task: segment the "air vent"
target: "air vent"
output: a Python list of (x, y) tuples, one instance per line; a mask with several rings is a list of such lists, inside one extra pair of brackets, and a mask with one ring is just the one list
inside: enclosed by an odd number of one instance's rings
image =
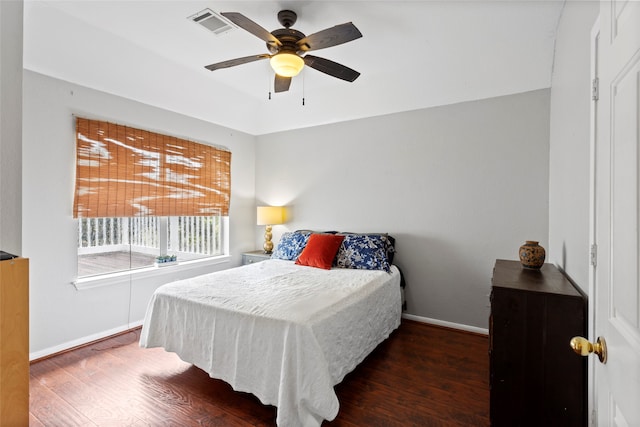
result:
[(234, 27), (227, 19), (207, 8), (188, 18), (214, 34), (220, 35), (233, 29)]

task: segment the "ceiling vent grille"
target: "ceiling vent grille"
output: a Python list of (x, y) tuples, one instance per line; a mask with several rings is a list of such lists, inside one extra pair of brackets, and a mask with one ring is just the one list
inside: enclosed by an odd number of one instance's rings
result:
[(227, 19), (207, 8), (188, 18), (214, 34), (220, 35), (233, 29), (234, 27)]

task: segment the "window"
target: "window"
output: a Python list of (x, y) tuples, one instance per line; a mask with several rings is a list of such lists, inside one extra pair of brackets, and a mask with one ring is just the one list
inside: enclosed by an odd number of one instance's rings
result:
[(230, 176), (231, 152), (226, 148), (196, 142), (122, 125), (77, 117), (76, 122), (76, 180), (73, 213), (78, 220), (78, 278), (152, 266), (158, 256), (173, 255), (180, 261), (224, 255), (222, 220), (228, 216), (230, 195)]
[(176, 217), (91, 218), (79, 218), (78, 223), (78, 278), (153, 266), (158, 256), (167, 255), (175, 255), (179, 261), (192, 260), (220, 255), (224, 254), (222, 226), (222, 216), (180, 216)]

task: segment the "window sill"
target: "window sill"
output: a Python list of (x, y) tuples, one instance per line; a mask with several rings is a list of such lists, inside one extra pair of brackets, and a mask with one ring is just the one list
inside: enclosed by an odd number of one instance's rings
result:
[(156, 266), (99, 275), (77, 279), (71, 284), (78, 290), (85, 290), (105, 286), (127, 283), (131, 280), (153, 277), (158, 277), (171, 272), (186, 271), (207, 266), (212, 266), (227, 263), (232, 259), (228, 254), (220, 256), (205, 258), (194, 260), (179, 262), (173, 265), (160, 267)]

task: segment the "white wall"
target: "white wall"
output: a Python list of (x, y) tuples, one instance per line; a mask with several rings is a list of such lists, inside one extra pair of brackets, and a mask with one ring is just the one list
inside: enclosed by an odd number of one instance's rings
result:
[[(539, 240), (546, 248), (548, 230), (549, 89), (526, 93), (274, 134), (259, 136), (256, 151), (256, 198), (259, 203), (290, 206), (291, 219), (287, 224), (274, 227), (274, 243), (283, 231), (303, 228), (365, 232), (388, 232), (397, 238), (397, 263), (405, 273), (407, 281), (408, 314), (481, 328), (488, 327), (488, 297), (493, 266), (496, 258), (517, 259), (518, 248), (526, 240)], [(257, 232), (256, 247), (261, 246), (261, 235)]]
[(23, 252), (30, 260), (30, 349), (32, 357), (38, 357), (124, 329), (142, 320), (151, 293), (161, 284), (178, 278), (212, 270), (203, 268), (180, 274), (167, 272), (165, 276), (131, 281), (126, 278), (118, 284), (79, 291), (70, 284), (76, 277), (77, 259), (77, 221), (72, 218), (74, 178), (75, 129), (73, 114), (121, 123), (199, 141), (223, 145), (232, 150), (232, 192), (230, 211), (230, 243), (231, 261), (220, 265), (216, 269), (240, 265), (241, 252), (254, 249), (255, 231), (255, 137), (206, 122), (24, 70), (23, 185)]
[(590, 74), (590, 31), (599, 13), (599, 2), (568, 1), (565, 5), (558, 29), (552, 77), (550, 131), (549, 245), (549, 261), (561, 267), (584, 292), (588, 294), (589, 256), (589, 165), (591, 83)]
[(22, 254), (21, 218), (22, 206), (21, 202), (22, 190), (21, 182), (22, 130), (22, 77), (23, 55), (22, 51), (23, 31), (23, 1), (0, 1), (0, 250), (18, 255)]

